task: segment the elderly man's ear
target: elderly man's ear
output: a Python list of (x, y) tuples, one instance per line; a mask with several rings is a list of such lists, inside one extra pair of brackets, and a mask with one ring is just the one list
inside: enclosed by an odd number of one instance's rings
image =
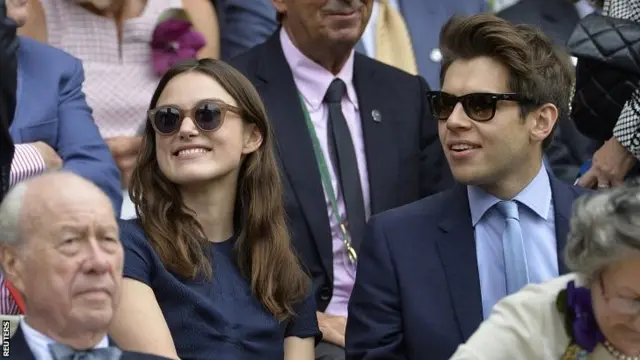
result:
[(22, 292), (24, 288), (22, 279), (20, 275), (20, 269), (21, 264), (16, 255), (16, 249), (5, 246), (0, 246), (0, 264), (2, 264), (3, 274), (5, 279), (9, 280), (18, 291)]

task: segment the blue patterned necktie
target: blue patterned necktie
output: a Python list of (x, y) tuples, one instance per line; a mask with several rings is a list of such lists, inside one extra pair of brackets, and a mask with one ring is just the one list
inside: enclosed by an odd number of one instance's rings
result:
[(64, 344), (50, 344), (49, 347), (53, 360), (116, 360), (120, 359), (122, 352), (118, 348), (112, 347), (83, 350), (76, 350)]
[(529, 283), (529, 277), (526, 254), (518, 210), (518, 204), (514, 201), (500, 201), (496, 206), (506, 219), (505, 228), (502, 238), (506, 280), (507, 296), (516, 292)]

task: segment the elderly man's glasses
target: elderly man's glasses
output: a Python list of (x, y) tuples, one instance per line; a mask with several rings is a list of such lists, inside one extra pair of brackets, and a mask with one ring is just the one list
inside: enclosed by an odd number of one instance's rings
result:
[(636, 316), (640, 315), (640, 299), (634, 298), (629, 298), (618, 296), (611, 296), (607, 295), (604, 285), (604, 281), (601, 274), (600, 278), (600, 282), (601, 292), (609, 308), (617, 312), (622, 315), (631, 316)]
[(467, 116), (475, 121), (482, 122), (491, 120), (496, 115), (497, 101), (526, 101), (528, 100), (518, 94), (512, 93), (497, 94), (493, 93), (471, 93), (459, 97), (442, 91), (431, 91), (427, 93), (432, 112), (435, 118), (441, 120), (447, 120), (452, 114), (457, 103), (460, 102)]
[(241, 109), (218, 100), (213, 99), (201, 100), (193, 109), (182, 109), (174, 105), (161, 106), (151, 110), (148, 113), (148, 117), (154, 129), (158, 134), (165, 135), (170, 135), (176, 133), (180, 128), (185, 117), (189, 116), (200, 130), (204, 132), (209, 132), (217, 130), (222, 126), (226, 112), (230, 111), (240, 115)]

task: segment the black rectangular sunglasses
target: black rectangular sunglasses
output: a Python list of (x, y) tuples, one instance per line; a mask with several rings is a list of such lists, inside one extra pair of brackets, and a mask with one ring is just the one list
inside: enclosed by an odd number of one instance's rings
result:
[(435, 118), (441, 120), (447, 120), (452, 114), (457, 103), (460, 102), (467, 116), (473, 120), (482, 122), (491, 120), (495, 115), (498, 101), (515, 101), (520, 102), (528, 100), (517, 93), (470, 93), (459, 97), (442, 91), (431, 91), (427, 93), (432, 112)]

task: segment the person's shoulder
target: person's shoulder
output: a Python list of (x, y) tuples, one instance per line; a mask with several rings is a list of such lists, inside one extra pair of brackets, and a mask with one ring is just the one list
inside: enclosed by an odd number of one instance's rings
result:
[(450, 197), (452, 189), (444, 191), (402, 206), (379, 213), (373, 216), (370, 221), (371, 227), (376, 231), (382, 229), (388, 234), (403, 234), (409, 232), (423, 232), (431, 227), (437, 226), (442, 215), (442, 210)]
[(451, 195), (452, 189), (448, 189), (443, 191), (418, 200), (389, 210), (380, 213), (374, 216), (379, 221), (393, 221), (391, 222), (417, 217), (431, 217), (436, 216), (441, 213), (442, 208), (444, 204)]
[(518, 292), (506, 297), (498, 303), (494, 309), (494, 312), (499, 313), (505, 310), (518, 313), (520, 318), (534, 318), (541, 319), (546, 315), (551, 314), (554, 318), (559, 316), (556, 303), (559, 293), (566, 288), (569, 282), (574, 281), (580, 284), (582, 279), (574, 273), (570, 273), (550, 280), (546, 282), (537, 284), (530, 284), (526, 286)]
[(20, 48), (19, 53), (22, 59), (27, 58), (32, 61), (38, 61), (49, 64), (55, 64), (60, 62), (71, 63), (81, 62), (79, 59), (64, 51), (47, 44), (40, 42), (24, 36), (19, 36)]
[(126, 219), (128, 220), (119, 219), (118, 222), (120, 233), (120, 237), (121, 241), (126, 248), (135, 248), (135, 249), (147, 251), (151, 249), (150, 245), (147, 240), (145, 232), (138, 219)]
[(577, 198), (583, 195), (590, 194), (594, 192), (594, 190), (585, 188), (577, 185), (574, 185), (563, 182), (561, 180), (557, 180), (560, 181), (560, 186), (565, 188), (568, 192), (572, 194), (574, 198)]
[(582, 278), (574, 273), (570, 273), (539, 284), (529, 284), (517, 292), (504, 298), (495, 305), (488, 321), (497, 324), (507, 325), (514, 328), (523, 330), (523, 333), (537, 334), (542, 333), (550, 339), (555, 346), (563, 347), (567, 336), (564, 330), (563, 321), (563, 316), (558, 307), (557, 303), (560, 292), (566, 288), (569, 282), (576, 281), (577, 286), (582, 285)]
[(569, 274), (548, 281), (541, 284), (530, 284), (519, 291), (502, 299), (496, 304), (487, 320), (483, 322), (477, 330), (465, 344), (460, 347), (452, 359), (492, 359), (509, 360), (518, 358), (545, 359), (559, 358), (565, 350), (570, 341), (564, 325), (564, 318), (556, 304), (559, 293), (565, 288), (570, 281), (578, 277), (574, 274)]
[(421, 78), (417, 75), (413, 75), (408, 73), (393, 66), (384, 63), (363, 54), (356, 52), (354, 62), (355, 71), (359, 71), (359, 68), (371, 69), (375, 71), (378, 78), (395, 82), (400, 82), (403, 84), (408, 83), (406, 84), (412, 83), (417, 84)]
[(264, 59), (263, 54), (267, 45), (266, 41), (265, 43), (260, 44), (253, 47), (240, 54), (233, 57), (226, 62), (237, 70), (245, 74), (251, 70), (257, 67), (260, 61), (268, 61), (268, 59)]
[(140, 219), (135, 218), (131, 219), (118, 219), (118, 224), (120, 228), (120, 233), (128, 235), (144, 235), (144, 232), (139, 220)]

